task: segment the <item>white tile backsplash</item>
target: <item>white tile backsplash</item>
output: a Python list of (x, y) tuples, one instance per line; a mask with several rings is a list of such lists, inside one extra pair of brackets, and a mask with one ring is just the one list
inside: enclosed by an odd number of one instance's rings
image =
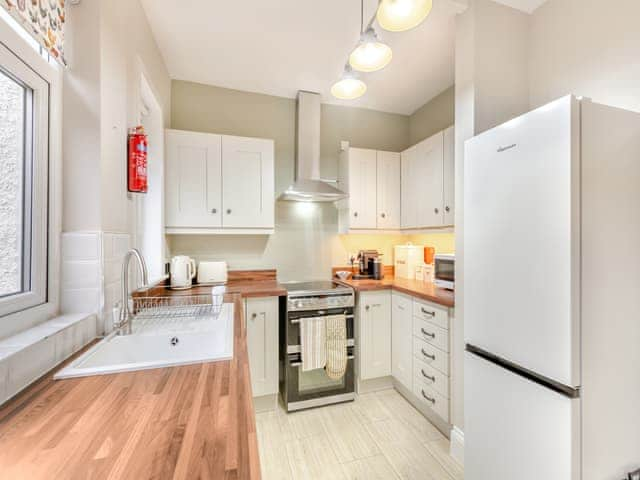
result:
[(101, 232), (64, 232), (62, 236), (61, 248), (63, 261), (84, 261), (99, 260), (101, 257)]
[(102, 280), (100, 260), (88, 261), (75, 261), (63, 260), (62, 265), (62, 289), (94, 288), (99, 288)]

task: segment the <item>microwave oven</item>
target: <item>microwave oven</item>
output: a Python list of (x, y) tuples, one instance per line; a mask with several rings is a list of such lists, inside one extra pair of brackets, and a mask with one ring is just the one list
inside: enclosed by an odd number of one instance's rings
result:
[(434, 270), (434, 283), (439, 287), (451, 290), (454, 290), (455, 280), (455, 254), (437, 254), (434, 258), (434, 262), (435, 266)]

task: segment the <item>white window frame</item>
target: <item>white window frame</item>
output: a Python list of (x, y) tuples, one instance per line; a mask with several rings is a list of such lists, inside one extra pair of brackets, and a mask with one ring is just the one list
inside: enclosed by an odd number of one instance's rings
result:
[(46, 320), (58, 313), (59, 304), (61, 208), (62, 204), (61, 191), (62, 68), (46, 60), (4, 20), (0, 18), (0, 64), (3, 70), (13, 76), (33, 91), (33, 113), (34, 125), (32, 178), (31, 267), (31, 291), (0, 299), (0, 338), (17, 332)]

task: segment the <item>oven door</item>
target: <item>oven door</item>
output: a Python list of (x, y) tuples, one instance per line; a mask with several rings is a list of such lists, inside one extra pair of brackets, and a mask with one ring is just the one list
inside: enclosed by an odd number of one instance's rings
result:
[[(290, 311), (287, 315), (287, 327), (286, 331), (287, 339), (287, 347), (294, 347), (301, 345), (300, 334), (300, 326), (299, 322), (301, 318), (317, 317), (334, 315), (345, 314), (346, 318), (347, 339), (351, 340), (350, 345), (353, 345), (354, 333), (354, 318), (353, 307), (343, 308), (345, 307), (317, 311), (319, 310), (301, 311)], [(287, 353), (294, 353), (289, 348)]]
[(341, 379), (335, 380), (328, 377), (324, 368), (307, 371), (303, 371), (300, 354), (296, 353), (287, 355), (285, 372), (286, 378), (286, 406), (288, 411), (314, 407), (342, 401), (352, 400), (354, 396), (354, 347), (350, 345), (347, 349), (348, 358), (345, 375)]

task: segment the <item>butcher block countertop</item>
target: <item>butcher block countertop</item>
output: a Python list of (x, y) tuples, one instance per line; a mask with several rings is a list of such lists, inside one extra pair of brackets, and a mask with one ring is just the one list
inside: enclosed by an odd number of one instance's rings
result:
[(228, 295), (225, 301), (234, 303), (234, 356), (232, 360), (176, 367), (54, 381), (50, 373), (0, 408), (0, 477), (15, 479), (188, 479), (260, 479), (260, 468), (243, 315), (242, 301), (240, 295)]
[[(226, 288), (227, 293), (235, 294), (239, 294), (243, 297), (263, 297), (286, 296), (287, 292), (276, 279), (276, 270), (260, 270), (256, 271), (230, 271)], [(211, 293), (211, 286), (201, 285), (196, 284), (191, 288), (184, 290), (173, 290), (169, 288), (167, 284), (160, 284), (148, 289), (138, 291), (133, 295), (138, 297), (145, 296), (152, 296), (150, 297), (163, 296), (196, 295)]]
[(454, 307), (455, 303), (454, 292), (437, 287), (434, 283), (396, 277), (391, 274), (386, 274), (382, 280), (372, 280), (368, 279), (362, 280), (348, 280), (339, 282), (352, 287), (359, 292), (391, 289), (428, 301), (439, 304), (446, 307)]

